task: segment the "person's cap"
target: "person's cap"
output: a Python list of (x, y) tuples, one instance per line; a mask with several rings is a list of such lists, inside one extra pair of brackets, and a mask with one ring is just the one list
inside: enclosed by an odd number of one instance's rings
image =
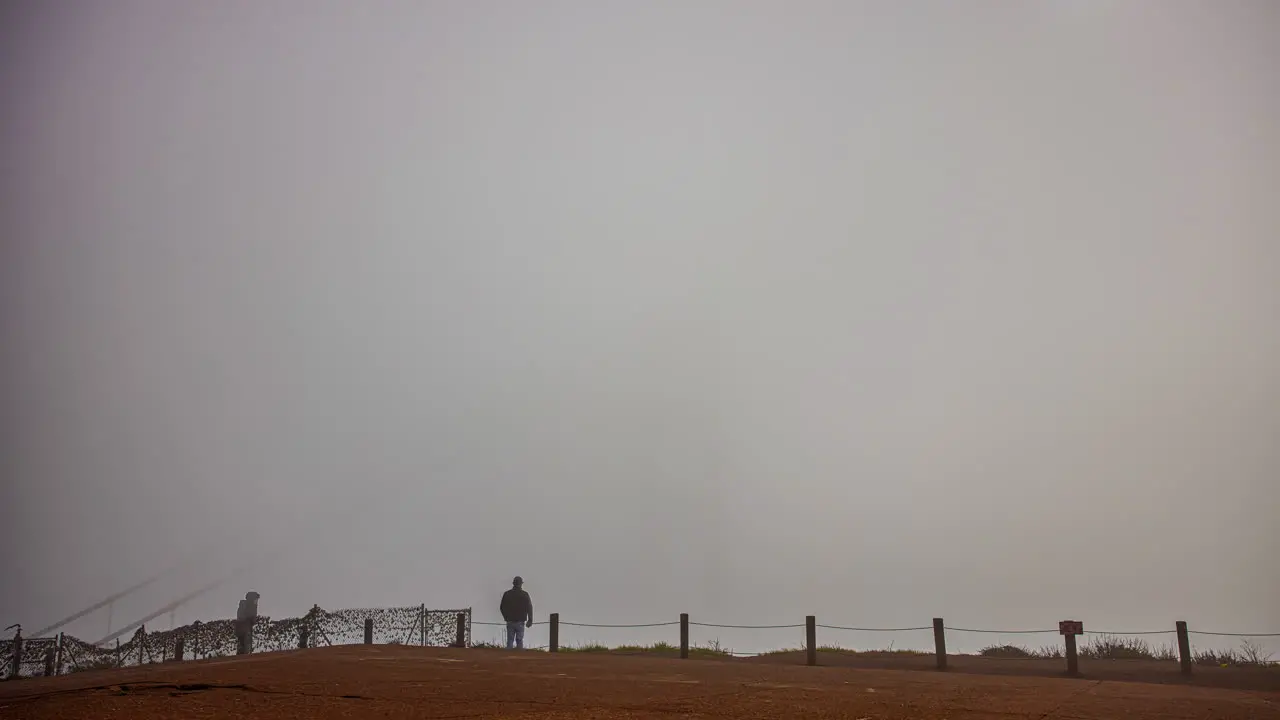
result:
[(518, 576), (517, 576), (513, 578), (513, 584), (516, 585), (522, 585), (523, 581), (522, 577)]
[(257, 599), (261, 597), (257, 592), (251, 591), (246, 594), (246, 599)]

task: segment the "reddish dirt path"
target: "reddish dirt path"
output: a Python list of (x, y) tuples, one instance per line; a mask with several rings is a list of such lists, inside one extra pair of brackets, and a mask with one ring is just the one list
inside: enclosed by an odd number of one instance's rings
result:
[(303, 718), (669, 718), (673, 715), (706, 718), (906, 718), (962, 720), (1021, 717), (1046, 720), (1106, 718), (1172, 718), (1176, 720), (1280, 718), (1280, 693), (1117, 681), (825, 667), (601, 655), (527, 653), (378, 646), (349, 646), (24, 680), (0, 685), (0, 718), (117, 718), (121, 719), (247, 717), (268, 720)]

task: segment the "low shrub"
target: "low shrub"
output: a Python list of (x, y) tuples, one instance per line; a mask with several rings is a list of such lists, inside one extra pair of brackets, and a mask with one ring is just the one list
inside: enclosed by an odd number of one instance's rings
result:
[(1126, 638), (1103, 634), (1094, 636), (1079, 649), (1080, 657), (1091, 659), (1143, 659), (1154, 660), (1159, 658), (1152, 651), (1148, 643), (1140, 638)]
[(1025, 659), (1034, 657), (1034, 654), (1026, 648), (1021, 646), (1007, 644), (1005, 645), (994, 645), (983, 648), (979, 651), (979, 655), (984, 657), (999, 658), (1008, 658)]

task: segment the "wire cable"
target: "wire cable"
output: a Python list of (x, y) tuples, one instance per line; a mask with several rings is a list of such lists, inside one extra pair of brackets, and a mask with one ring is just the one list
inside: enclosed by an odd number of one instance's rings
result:
[(1083, 634), (1094, 635), (1132, 636), (1143, 635), (1154, 635), (1176, 633), (1176, 630), (1155, 630), (1151, 631), (1134, 631), (1130, 632), (1108, 631), (1087, 631)]
[(994, 630), (945, 627), (945, 630), (960, 632), (1000, 634), (1039, 634), (1058, 633), (1058, 629), (1044, 630)]
[(689, 626), (732, 629), (791, 629), (804, 628), (805, 624), (777, 625), (738, 625), (718, 624), (695, 622), (689, 622)]
[(1280, 633), (1230, 633), (1188, 630), (1189, 634), (1231, 637), (1280, 637)]
[(560, 621), (560, 625), (576, 627), (597, 628), (638, 628), (661, 627), (679, 625), (678, 621), (658, 623), (626, 624), (600, 624), (580, 623)]
[(899, 628), (877, 628), (855, 627), (828, 625), (819, 624), (815, 627), (827, 629), (847, 631), (872, 632), (895, 632), (916, 631), (931, 630), (932, 626), (909, 627)]

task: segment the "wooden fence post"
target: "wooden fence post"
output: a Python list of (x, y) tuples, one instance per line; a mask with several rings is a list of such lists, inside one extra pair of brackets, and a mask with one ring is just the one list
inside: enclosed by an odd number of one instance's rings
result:
[(427, 620), (426, 616), (425, 603), (423, 603), (420, 608), (420, 646), (426, 646), (426, 630)]
[(937, 669), (943, 671), (947, 670), (947, 657), (945, 635), (944, 620), (941, 618), (933, 618), (933, 625)]
[(116, 665), (118, 668), (123, 666), (122, 663), (122, 659), (120, 647), (120, 641), (118, 636), (115, 641), (116, 645), (115, 652)]
[(688, 659), (689, 655), (689, 617), (688, 613), (681, 613), (680, 618), (680, 659)]
[(56, 648), (52, 646), (46, 649), (44, 660), (44, 674), (47, 678), (54, 675), (56, 659)]
[(1084, 633), (1083, 625), (1081, 621), (1068, 620), (1059, 622), (1059, 632), (1064, 638), (1066, 650), (1067, 668), (1067, 673), (1073, 676), (1078, 675), (1078, 662), (1076, 636)]
[(463, 648), (467, 647), (466, 640), (466, 613), (458, 613), (456, 619), (456, 647)]
[(185, 659), (185, 638), (179, 638), (175, 641), (174, 652), (174, 656), (173, 660), (180, 662)]
[(549, 621), (549, 651), (552, 653), (557, 653), (559, 644), (559, 613), (551, 613)]
[(1176, 621), (1176, 628), (1180, 659), (1181, 671), (1182, 675), (1190, 675), (1192, 672), (1192, 661), (1187, 624), (1185, 621)]
[(816, 617), (812, 615), (806, 617), (806, 637), (807, 665), (812, 666), (817, 666), (816, 624)]
[(61, 675), (64, 661), (64, 654), (63, 643), (64, 633), (58, 632), (56, 649), (57, 653), (55, 665), (55, 675)]
[(307, 649), (310, 638), (309, 626), (305, 623), (299, 627), (299, 636), (298, 649)]
[(366, 618), (364, 626), (364, 644), (369, 645), (373, 644), (373, 627), (374, 623), (372, 618)]

